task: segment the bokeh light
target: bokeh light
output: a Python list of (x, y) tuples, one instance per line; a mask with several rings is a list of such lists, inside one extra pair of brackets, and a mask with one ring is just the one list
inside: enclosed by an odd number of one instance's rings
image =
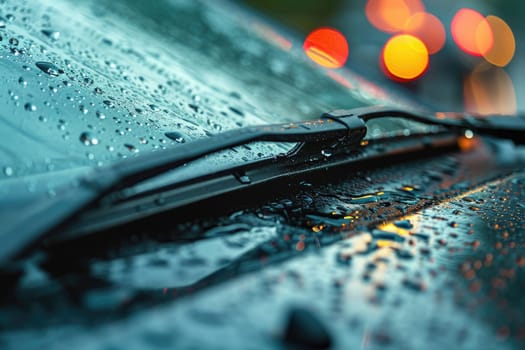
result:
[(502, 19), (496, 16), (487, 16), (486, 20), (487, 20), (491, 27), (494, 39), (493, 46), (483, 56), (487, 61), (498, 67), (504, 67), (509, 64), (514, 56), (515, 50), (515, 40), (514, 35), (509, 25)]
[(420, 39), (408, 34), (400, 34), (391, 38), (385, 45), (383, 49), (381, 61), (383, 68), (389, 77), (396, 81), (405, 82), (417, 79), (425, 73), (429, 63), (429, 56), (428, 51), (425, 45)]
[(516, 113), (517, 109), (516, 93), (511, 79), (502, 68), (496, 67), (485, 62), (476, 67), (464, 80), (464, 92), (465, 110), (470, 113), (487, 114), (502, 114), (511, 115)]
[(475, 10), (464, 8), (457, 12), (452, 21), (451, 28), (452, 37), (460, 49), (469, 54), (476, 56), (486, 55), (492, 47), (494, 42), (494, 38), (490, 24), (484, 16)]
[(365, 9), (366, 16), (371, 24), (379, 30), (389, 33), (396, 33), (402, 31), (406, 22), (415, 14), (421, 12), (425, 12), (425, 8), (421, 0), (368, 0)]
[(343, 66), (346, 62), (349, 53), (349, 49), (347, 41), (343, 34), (336, 30), (331, 28), (320, 28), (311, 32), (307, 37), (303, 45), (303, 49), (308, 57), (321, 66), (329, 68), (338, 68)]
[(426, 12), (418, 12), (410, 17), (405, 23), (403, 27), (403, 33), (412, 35), (420, 39), (426, 46), (429, 54), (434, 54), (441, 50), (445, 43), (446, 37), (446, 33), (443, 23), (435, 16)]

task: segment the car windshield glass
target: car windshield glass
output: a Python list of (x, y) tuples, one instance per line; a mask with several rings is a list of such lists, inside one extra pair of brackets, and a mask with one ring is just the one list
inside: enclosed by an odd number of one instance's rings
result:
[[(22, 0), (0, 4), (0, 70), (4, 84), (0, 91), (0, 134), (3, 140), (0, 146), (1, 176), (5, 178), (83, 167), (106, 165), (120, 159), (151, 151), (175, 146), (179, 143), (247, 125), (317, 118), (321, 113), (334, 109), (380, 104), (407, 108), (419, 107), (403, 97), (384, 90), (347, 69), (331, 70), (318, 67), (304, 55), (301, 42), (291, 33), (243, 9), (224, 1), (164, 0), (153, 1), (56, 0), (52, 2), (33, 0)], [(260, 145), (244, 152), (254, 156), (282, 149), (280, 145)], [(233, 152), (226, 152), (225, 158), (232, 157)]]

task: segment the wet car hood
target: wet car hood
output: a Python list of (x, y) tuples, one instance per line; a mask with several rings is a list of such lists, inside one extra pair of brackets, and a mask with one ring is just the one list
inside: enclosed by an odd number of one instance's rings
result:
[[(196, 1), (156, 1), (155, 6), (139, 1), (72, 1), (62, 0), (50, 4), (38, 1), (6, 2), (2, 4), (2, 58), (0, 68), (6, 87), (0, 91), (3, 104), (0, 115), (0, 131), (4, 140), (0, 149), (3, 177), (14, 177), (84, 166), (100, 166), (122, 158), (169, 147), (196, 138), (247, 125), (315, 118), (327, 110), (374, 104), (409, 105), (409, 100), (390, 96), (383, 90), (348, 70), (337, 73), (317, 68), (307, 61), (293, 35), (288, 40), (258, 17), (224, 2), (203, 3)], [(259, 152), (276, 151), (260, 146), (252, 152), (243, 151), (243, 158), (257, 159)], [(231, 151), (226, 158), (236, 157)]]
[[(521, 348), (525, 323), (521, 288), (524, 282), (525, 254), (523, 217), (525, 184), (523, 151), (504, 141), (473, 139), (454, 151), (397, 159), (361, 169), (347, 169), (290, 182), (288, 190), (267, 195), (273, 198), (249, 198), (252, 208), (213, 215), (204, 207), (195, 221), (175, 217), (154, 228), (130, 228), (128, 236), (58, 249), (44, 256), (39, 251), (23, 260), (24, 272), (15, 286), (4, 293), (0, 313), (0, 345), (4, 348), (152, 349), (163, 348), (262, 348), (286, 346), (282, 339), (293, 307), (303, 308), (320, 319), (336, 348)], [(96, 1), (42, 3), (27, 1), (1, 4), (2, 70), (7, 85), (0, 91), (3, 104), (0, 115), (3, 195), (47, 190), (52, 195), (52, 183), (124, 157), (175, 146), (180, 142), (249, 124), (314, 117), (329, 109), (377, 103), (408, 106), (412, 105), (347, 71), (326, 71), (312, 68), (295, 50), (296, 41), (249, 13), (224, 3), (205, 4), (193, 1), (159, 2), (158, 6), (137, 2), (113, 2), (98, 7)], [(266, 152), (280, 151), (282, 146), (268, 145), (242, 150), (237, 159), (256, 159)], [(223, 158), (230, 161), (238, 151), (231, 151)], [(235, 207), (235, 203), (224, 203), (224, 209)]]

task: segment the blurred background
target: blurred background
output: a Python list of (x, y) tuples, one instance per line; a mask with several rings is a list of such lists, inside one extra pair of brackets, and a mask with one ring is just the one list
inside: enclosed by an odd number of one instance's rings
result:
[(525, 1), (477, 0), (441, 0), (437, 1), (403, 0), (238, 0), (295, 30), (305, 41), (303, 47), (306, 55), (320, 65), (335, 69), (344, 65), (384, 86), (393, 85), (409, 91), (425, 102), (442, 111), (459, 110), (484, 114), (512, 114), (525, 111), (525, 50), (521, 43), (525, 43)]

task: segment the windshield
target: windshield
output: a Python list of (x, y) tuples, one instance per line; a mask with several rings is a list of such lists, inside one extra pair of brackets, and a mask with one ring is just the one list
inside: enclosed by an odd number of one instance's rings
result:
[[(0, 70), (5, 85), (0, 90), (0, 134), (3, 140), (0, 145), (1, 177), (13, 177), (85, 166), (101, 166), (122, 158), (174, 146), (179, 143), (247, 125), (316, 118), (322, 113), (333, 109), (350, 108), (376, 104), (415, 107), (407, 100), (389, 93), (347, 69), (329, 70), (318, 67), (304, 56), (301, 45), (294, 35), (234, 5), (220, 1), (160, 0), (152, 2), (137, 1), (71, 0), (44, 1), (24, 0), (0, 4)], [(257, 156), (262, 148), (251, 151)]]

